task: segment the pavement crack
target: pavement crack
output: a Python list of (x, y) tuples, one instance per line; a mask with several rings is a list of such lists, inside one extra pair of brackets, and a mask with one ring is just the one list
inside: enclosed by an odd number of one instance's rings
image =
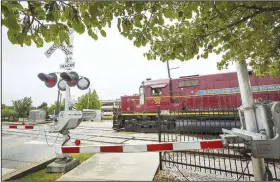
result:
[(135, 137), (130, 138), (132, 139), (127, 139), (124, 141), (120, 143), (123, 144), (128, 141), (130, 140), (134, 140)]

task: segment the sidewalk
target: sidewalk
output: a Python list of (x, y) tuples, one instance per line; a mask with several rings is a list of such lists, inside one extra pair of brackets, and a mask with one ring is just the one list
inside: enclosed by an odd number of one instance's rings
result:
[(55, 181), (118, 181), (120, 180), (125, 181), (152, 181), (155, 175), (159, 165), (159, 154), (155, 152), (149, 153), (128, 153), (96, 154), (86, 161), (64, 175)]
[[(55, 181), (120, 181), (153, 181), (153, 179), (156, 174), (159, 164), (159, 152), (147, 152), (145, 153), (108, 153), (96, 154), (86, 161), (64, 175)], [(140, 141), (142, 142), (128, 141), (125, 144), (156, 143), (158, 142)]]

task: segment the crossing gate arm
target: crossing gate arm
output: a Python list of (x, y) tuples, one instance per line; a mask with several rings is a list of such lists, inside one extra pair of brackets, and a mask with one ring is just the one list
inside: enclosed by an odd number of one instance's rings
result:
[(217, 140), (207, 140), (197, 141), (179, 142), (161, 143), (130, 145), (115, 145), (93, 146), (56, 146), (56, 154), (61, 154), (82, 153), (130, 153), (149, 152), (153, 152), (174, 151), (197, 150), (214, 149), (220, 149), (224, 147), (222, 142), (223, 141), (219, 139)]
[(25, 129), (29, 130), (36, 129), (40, 129), (40, 126), (28, 125), (2, 125), (2, 128), (9, 129)]
[(15, 130), (13, 129), (26, 130), (37, 130), (41, 131), (50, 132), (50, 133), (54, 131), (54, 126), (42, 125), (7, 125), (3, 124), (2, 127), (2, 129), (10, 129)]

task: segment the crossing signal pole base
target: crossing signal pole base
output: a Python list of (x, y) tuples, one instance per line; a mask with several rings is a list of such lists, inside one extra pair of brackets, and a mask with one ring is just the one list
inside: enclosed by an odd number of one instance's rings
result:
[(80, 163), (80, 161), (76, 159), (70, 158), (67, 157), (67, 158), (58, 159), (54, 162), (50, 164), (46, 167), (46, 173), (66, 173), (78, 166)]
[[(47, 166), (46, 169), (46, 173), (66, 173), (71, 170), (78, 166), (80, 163), (80, 161), (76, 159), (73, 159), (71, 155), (67, 154), (63, 155), (57, 155), (57, 157), (55, 161)], [(63, 130), (60, 132), (63, 136), (63, 141), (62, 146), (66, 145), (66, 143), (70, 140), (69, 131), (67, 130)]]

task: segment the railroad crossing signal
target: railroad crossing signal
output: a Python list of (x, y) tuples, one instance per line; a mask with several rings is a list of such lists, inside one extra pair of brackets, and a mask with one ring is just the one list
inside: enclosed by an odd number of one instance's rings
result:
[(66, 91), (66, 81), (62, 79), (58, 82), (58, 86), (59, 90), (64, 91)]
[(71, 87), (77, 86), (79, 90), (85, 90), (89, 88), (90, 84), (90, 82), (88, 78), (82, 76), (80, 77), (77, 72), (72, 71), (70, 72), (62, 72), (60, 75), (61, 78), (58, 82), (58, 78), (56, 74), (57, 73), (48, 73), (50, 74), (40, 73), (39, 72), (38, 77), (41, 81), (45, 82), (45, 84), (48, 88), (52, 88), (53, 87), (57, 84), (59, 90), (64, 91), (66, 91), (66, 87), (67, 85)]
[(84, 77), (83, 77), (81, 78), (80, 78), (77, 84), (77, 87), (81, 90), (85, 90), (89, 88), (90, 84), (90, 82), (88, 78)]
[(39, 73), (38, 76), (41, 81), (45, 82), (45, 85), (49, 88), (51, 88), (55, 86), (56, 84), (58, 79), (56, 74), (54, 73), (45, 74), (43, 73)]
[(77, 85), (79, 79), (79, 75), (77, 73), (73, 71), (69, 72), (62, 72), (60, 75), (61, 78), (66, 81), (66, 82), (68, 86), (73, 87)]

